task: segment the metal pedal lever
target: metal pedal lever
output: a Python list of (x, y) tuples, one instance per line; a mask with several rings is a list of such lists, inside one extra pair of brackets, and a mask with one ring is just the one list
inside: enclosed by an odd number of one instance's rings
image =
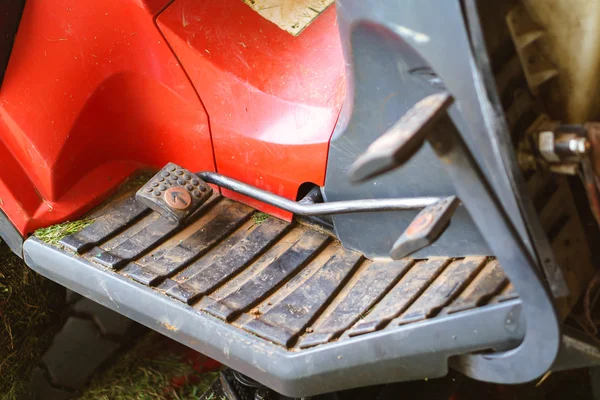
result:
[(452, 98), (448, 96), (432, 95), (420, 101), (412, 108), (395, 124), (385, 133), (370, 145), (366, 151), (355, 161), (350, 170), (350, 179), (355, 182), (361, 182), (397, 168), (405, 163), (420, 149), (431, 130), (446, 113), (447, 109), (452, 102)]
[(310, 216), (331, 215), (364, 212), (396, 211), (409, 210), (419, 210), (432, 205), (436, 204), (440, 201), (440, 197), (423, 197), (388, 199), (368, 199), (318, 203), (312, 203), (309, 201), (302, 201), (296, 202), (252, 186), (214, 172), (201, 172), (196, 175), (204, 181), (238, 193), (297, 215)]
[[(422, 121), (431, 118), (437, 122), (417, 125), (409, 123), (416, 118), (404, 116), (395, 126), (406, 126), (407, 131), (400, 133), (388, 132), (373, 145), (357, 161), (352, 169), (351, 179), (361, 181), (399, 167), (408, 159), (404, 156), (392, 157), (383, 151), (383, 143), (394, 149), (394, 154), (415, 154), (411, 146), (404, 152), (401, 144), (406, 142), (406, 137), (427, 138), (452, 180), (457, 194), (518, 292), (522, 302), (522, 309), (527, 325), (525, 337), (518, 347), (505, 352), (478, 354), (464, 354), (452, 359), (452, 366), (466, 375), (478, 380), (508, 384), (528, 382), (541, 376), (551, 367), (557, 356), (561, 341), (561, 333), (551, 293), (543, 283), (536, 264), (515, 229), (495, 193), (466, 144), (462, 135), (446, 112), (453, 100), (449, 93), (437, 93), (420, 102), (413, 108), (423, 113)], [(506, 326), (515, 319), (512, 310), (507, 316)]]
[[(422, 146), (427, 137), (440, 119), (446, 116), (446, 110), (452, 102), (451, 96), (431, 95), (420, 101), (383, 135), (370, 145), (366, 151), (356, 161), (350, 169), (350, 179), (355, 182), (364, 181), (401, 166), (413, 156)], [(390, 254), (393, 259), (400, 259), (409, 255), (420, 249), (430, 245), (438, 239), (449, 224), (451, 218), (460, 202), (456, 197), (452, 196), (425, 208), (419, 213), (392, 247)]]
[(313, 216), (368, 212), (412, 210), (418, 210), (436, 204), (440, 201), (440, 197), (424, 197), (389, 199), (369, 199), (319, 203), (315, 203), (309, 198), (296, 202), (214, 172), (202, 172), (194, 174), (170, 162), (136, 192), (136, 199), (168, 219), (181, 223), (194, 213), (212, 195), (212, 188), (206, 183), (211, 183), (221, 187), (252, 198), (298, 215), (307, 216)]
[(432, 244), (438, 239), (448, 226), (453, 215), (461, 201), (455, 196), (450, 196), (441, 200), (435, 204), (427, 207), (419, 213), (392, 247), (390, 254), (393, 259), (401, 259), (419, 250)]

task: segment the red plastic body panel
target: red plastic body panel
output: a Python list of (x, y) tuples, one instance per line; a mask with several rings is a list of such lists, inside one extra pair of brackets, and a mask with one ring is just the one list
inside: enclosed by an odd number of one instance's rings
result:
[(154, 15), (165, 5), (165, 1), (83, 0), (28, 0), (26, 5), (0, 95), (0, 206), (20, 232), (25, 234), (39, 227), (53, 224), (80, 214), (100, 202), (126, 177), (136, 169), (145, 166), (160, 167), (171, 160), (192, 170), (215, 170), (207, 115), (192, 85), (156, 26)]
[[(217, 169), (221, 173), (290, 199), (295, 199), (300, 185), (305, 182), (324, 184), (329, 141), (339, 114), (344, 93), (344, 61), (336, 21), (335, 7), (329, 7), (297, 36), (293, 36), (258, 14), (240, 0), (176, 0), (158, 17), (158, 24), (190, 77), (209, 114)], [(288, 220), (290, 214), (224, 190), (226, 195)]]
[[(332, 6), (295, 38), (250, 9), (240, 0), (28, 0), (0, 93), (0, 207), (22, 234), (78, 216), (104, 200), (130, 174), (143, 167), (160, 168), (170, 160), (193, 171), (214, 170), (292, 199), (303, 182), (324, 183), (329, 140), (338, 117), (344, 90), (344, 63)], [(259, 204), (262, 210), (289, 219), (291, 215)]]

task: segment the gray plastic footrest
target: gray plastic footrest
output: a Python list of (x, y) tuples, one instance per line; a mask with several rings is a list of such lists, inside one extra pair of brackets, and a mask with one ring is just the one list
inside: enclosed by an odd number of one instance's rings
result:
[[(108, 233), (106, 220), (114, 220), (112, 213), (119, 212), (119, 199), (107, 206), (83, 235), (76, 234), (85, 249), (78, 254), (61, 247), (53, 247), (31, 237), (24, 245), (26, 262), (35, 270), (67, 287), (216, 359), (283, 394), (297, 397), (386, 382), (438, 377), (446, 374), (448, 356), (501, 346), (505, 348), (522, 340), (524, 327), (518, 317), (515, 331), (504, 329), (507, 315), (519, 315), (520, 303), (518, 299), (500, 302), (508, 283), (496, 262), (488, 257), (383, 260), (371, 261), (354, 251), (345, 248), (333, 237), (300, 224), (269, 218), (265, 221), (253, 218), (254, 209), (214, 195), (185, 224), (175, 225), (155, 212), (146, 212)], [(102, 234), (95, 234), (95, 227), (102, 228)], [(70, 240), (68, 236), (62, 242), (66, 247)], [(86, 236), (94, 243), (86, 244)]]

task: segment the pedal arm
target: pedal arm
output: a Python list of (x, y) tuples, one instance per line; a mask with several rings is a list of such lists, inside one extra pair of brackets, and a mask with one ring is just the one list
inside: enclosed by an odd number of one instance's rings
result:
[[(453, 366), (474, 379), (495, 382), (499, 380), (505, 383), (520, 383), (538, 378), (549, 370), (557, 356), (561, 340), (561, 331), (551, 294), (544, 284), (534, 262), (511, 223), (499, 201), (450, 117), (446, 116), (440, 120), (435, 128), (431, 130), (428, 139), (452, 180), (458, 196), (468, 211), (493, 252), (496, 256), (522, 299), (527, 329), (523, 342), (516, 348), (506, 352), (487, 354), (465, 354), (455, 359)], [(507, 315), (507, 327), (515, 317)]]
[[(447, 109), (453, 102), (449, 93), (437, 93), (418, 103), (406, 118), (412, 120), (415, 109), (423, 111), (423, 116), (433, 118), (436, 122), (412, 126), (413, 132), (404, 134), (413, 137), (426, 137), (453, 182), (457, 195), (470, 214), (481, 233), (521, 296), (527, 329), (523, 342), (511, 351), (488, 354), (464, 354), (452, 360), (453, 366), (472, 378), (484, 381), (507, 383), (522, 383), (536, 379), (550, 369), (559, 352), (561, 333), (551, 294), (544, 284), (534, 262), (496, 195), (467, 146), (461, 134), (447, 113)], [(371, 147), (359, 159), (352, 170), (354, 180), (361, 180), (378, 175), (400, 166), (407, 160), (387, 158), (388, 163), (368, 163), (369, 160), (378, 159), (378, 152)], [(398, 153), (406, 153), (398, 148), (406, 141), (397, 136), (397, 143), (387, 145)], [(506, 318), (507, 330), (517, 316), (509, 314)], [(422, 104), (429, 104), (430, 108), (423, 109)]]

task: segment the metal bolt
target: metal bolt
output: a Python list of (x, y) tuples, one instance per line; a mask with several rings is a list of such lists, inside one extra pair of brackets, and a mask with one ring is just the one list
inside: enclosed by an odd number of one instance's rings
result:
[(577, 139), (573, 139), (569, 140), (568, 145), (569, 150), (575, 155), (584, 155), (588, 151), (590, 147), (590, 143), (588, 142), (586, 138), (579, 138)]

